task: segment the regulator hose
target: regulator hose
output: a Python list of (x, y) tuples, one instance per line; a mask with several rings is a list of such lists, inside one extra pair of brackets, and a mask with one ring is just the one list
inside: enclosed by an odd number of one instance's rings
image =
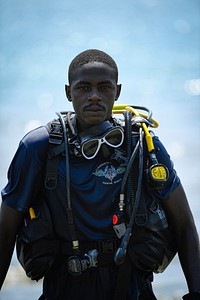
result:
[(141, 190), (142, 179), (143, 171), (143, 137), (142, 128), (140, 128), (139, 131), (139, 167), (138, 180), (138, 184), (136, 192), (135, 199), (133, 206), (131, 215), (129, 223), (120, 245), (120, 246), (117, 250), (114, 257), (114, 260), (117, 265), (121, 265), (122, 264), (124, 260), (126, 255), (127, 245), (128, 245), (132, 230), (132, 225), (133, 227), (135, 215), (137, 210), (140, 198)]
[(71, 235), (72, 241), (72, 246), (75, 254), (79, 254), (80, 250), (79, 249), (79, 242), (77, 238), (74, 221), (73, 212), (71, 203), (70, 186), (70, 176), (69, 159), (68, 140), (67, 134), (67, 130), (64, 118), (63, 119), (62, 113), (57, 112), (56, 114), (57, 114), (62, 127), (64, 140), (65, 148), (65, 155), (66, 175), (66, 181), (67, 201), (67, 209), (68, 223)]

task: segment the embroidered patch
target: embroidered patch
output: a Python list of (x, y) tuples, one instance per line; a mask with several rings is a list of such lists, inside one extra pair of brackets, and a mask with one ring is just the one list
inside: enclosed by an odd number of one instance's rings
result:
[(102, 183), (105, 184), (114, 184), (119, 182), (122, 180), (122, 176), (119, 176), (125, 172), (125, 167), (120, 166), (116, 167), (111, 164), (112, 163), (107, 162), (105, 163), (100, 165), (93, 174), (98, 177), (101, 177), (106, 180), (103, 180)]

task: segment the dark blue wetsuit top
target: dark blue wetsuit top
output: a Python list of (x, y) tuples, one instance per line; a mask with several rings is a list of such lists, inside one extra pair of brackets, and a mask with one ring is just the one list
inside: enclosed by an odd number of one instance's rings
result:
[[(103, 240), (116, 238), (112, 225), (112, 218), (120, 191), (122, 180), (125, 170), (125, 166), (116, 166), (105, 159), (99, 154), (94, 159), (88, 160), (83, 157), (77, 157), (73, 155), (69, 156), (70, 166), (70, 185), (71, 199), (78, 238), (80, 241), (86, 241)], [(2, 191), (2, 199), (6, 205), (25, 213), (28, 211), (29, 207), (40, 201), (41, 195), (44, 189), (44, 180), (46, 165), (49, 136), (46, 127), (40, 127), (27, 134), (21, 141), (17, 151), (11, 163), (8, 173), (8, 182), (6, 186)], [(117, 272), (118, 268), (113, 264), (106, 266), (90, 269), (82, 275), (77, 277), (69, 275), (67, 270), (65, 257), (60, 257), (55, 265), (44, 279), (43, 299), (52, 300), (76, 300), (80, 299), (85, 300), (89, 298), (92, 300), (111, 300), (116, 282)], [(66, 188), (66, 180), (65, 175), (66, 169), (65, 158), (63, 155), (59, 162), (58, 175), (58, 183), (56, 189), (44, 191), (51, 210), (57, 212), (52, 214), (54, 227), (56, 233), (59, 239), (71, 242), (71, 238), (66, 216), (62, 211), (67, 209)], [(128, 300), (141, 299), (155, 299), (151, 289), (151, 285), (149, 279), (151, 274), (140, 271), (133, 266), (131, 275), (130, 288)], [(169, 156), (158, 138), (154, 137), (154, 146), (159, 149), (157, 157), (159, 162), (167, 166), (169, 170), (169, 179), (161, 191), (153, 191), (159, 198), (164, 200), (168, 198), (171, 192), (176, 189), (180, 182)]]

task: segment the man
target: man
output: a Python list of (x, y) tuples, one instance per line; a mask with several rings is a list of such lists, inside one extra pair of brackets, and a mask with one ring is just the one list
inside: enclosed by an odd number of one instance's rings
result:
[[(123, 138), (122, 126), (111, 117), (114, 103), (120, 95), (121, 86), (118, 82), (118, 71), (116, 63), (110, 56), (100, 50), (87, 50), (75, 57), (69, 67), (69, 85), (66, 85), (66, 93), (68, 100), (72, 102), (75, 113), (70, 115), (67, 120), (68, 151), (65, 143), (65, 149), (59, 159), (58, 178), (53, 188), (46, 188), (44, 197), (52, 216), (53, 229), (57, 239), (63, 246), (44, 278), (43, 294), (39, 299), (54, 300), (75, 300), (79, 299), (104, 300), (112, 300), (116, 291), (116, 285), (119, 291), (124, 288), (118, 278), (119, 266), (115, 263), (113, 258), (119, 245), (115, 246), (113, 241), (120, 240), (125, 233), (120, 233), (120, 239), (116, 235), (113, 229), (118, 220), (112, 220), (117, 206), (122, 182), (127, 164), (126, 160), (113, 162), (113, 153), (122, 146)], [(46, 127), (40, 127), (27, 134), (22, 140), (9, 169), (8, 176), (8, 183), (2, 191), (2, 203), (0, 219), (0, 282), (2, 286), (10, 263), (17, 235), (29, 208), (33, 207), (41, 196), (45, 174), (48, 148), (49, 144), (49, 134)], [(158, 139), (153, 139), (159, 149), (159, 163), (166, 165), (169, 171), (169, 176), (163, 188), (157, 194), (161, 200), (171, 226), (174, 233), (181, 265), (187, 282), (189, 292), (183, 299), (200, 299), (200, 257), (198, 237), (193, 218), (181, 183), (164, 148)], [(129, 276), (127, 270), (127, 285), (123, 299), (133, 300), (140, 299), (156, 299), (151, 287), (152, 272), (148, 270), (142, 270), (129, 261), (131, 268)], [(91, 144), (94, 129), (98, 132), (104, 132), (100, 139), (95, 139), (96, 145)], [(116, 141), (118, 137), (108, 140), (110, 132), (118, 135), (122, 138)], [(112, 241), (111, 252), (107, 251), (105, 241)], [(128, 245), (127, 258), (132, 255)], [(66, 130), (62, 129), (58, 134), (64, 135)], [(67, 150), (69, 160), (67, 165)], [(101, 249), (104, 255), (100, 256)], [(108, 262), (104, 259), (109, 256)]]

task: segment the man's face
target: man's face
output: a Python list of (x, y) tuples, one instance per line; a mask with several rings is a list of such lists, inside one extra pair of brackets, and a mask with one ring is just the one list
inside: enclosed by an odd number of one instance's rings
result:
[(117, 85), (116, 80), (114, 76), (113, 71), (111, 67), (104, 63), (94, 62), (83, 64), (76, 72), (73, 80), (70, 86), (66, 86), (66, 93), (68, 98), (72, 103), (77, 117), (78, 125), (80, 130), (84, 130), (91, 126), (98, 124), (106, 120), (110, 119), (112, 112), (112, 108), (115, 100), (119, 97), (121, 85)]

